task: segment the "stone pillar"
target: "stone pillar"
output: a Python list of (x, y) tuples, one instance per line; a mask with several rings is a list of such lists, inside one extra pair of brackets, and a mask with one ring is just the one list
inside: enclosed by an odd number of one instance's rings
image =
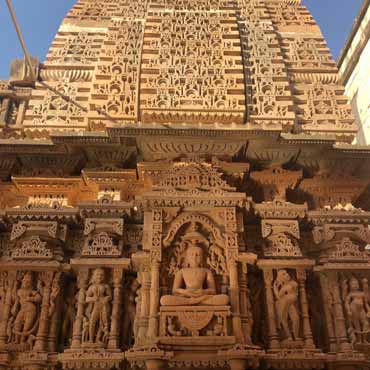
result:
[(58, 329), (60, 326), (60, 312), (61, 298), (59, 295), (56, 302), (55, 301), (56, 307), (55, 311), (53, 314), (51, 318), (51, 322), (50, 326), (48, 344), (48, 351), (51, 352), (56, 352), (57, 350), (57, 339)]
[(302, 319), (303, 323), (303, 333), (305, 344), (305, 348), (310, 349), (314, 349), (315, 347), (313, 340), (312, 330), (311, 329), (309, 316), (307, 296), (305, 284), (306, 282), (306, 272), (304, 268), (297, 270), (297, 277), (299, 285), (299, 293)]
[(239, 288), (238, 277), (238, 266), (236, 260), (232, 260), (228, 262), (230, 281), (230, 299), (232, 315), (232, 319), (233, 333), (236, 338), (237, 343), (244, 343), (244, 337), (243, 337), (241, 321), (240, 314)]
[(119, 349), (119, 332), (121, 317), (120, 312), (121, 314), (122, 296), (122, 286), (123, 270), (119, 269), (115, 269), (113, 272), (113, 296), (112, 309), (111, 322), (111, 326), (108, 343), (108, 349)]
[(347, 351), (352, 349), (348, 341), (345, 319), (343, 311), (343, 307), (340, 295), (340, 290), (339, 290), (337, 273), (335, 272), (329, 274), (330, 286), (332, 290), (334, 304), (335, 324), (337, 339), (339, 343), (341, 351)]
[(7, 286), (4, 304), (3, 306), (3, 310), (0, 316), (1, 317), (0, 328), (0, 351), (6, 350), (7, 334), (7, 326), (11, 309), (12, 301), (12, 294), (14, 287), (16, 283), (16, 271), (12, 271), (8, 272), (6, 277), (4, 277), (6, 280), (6, 286)]
[[(240, 313), (242, 329), (242, 333), (244, 334), (245, 344), (252, 344), (249, 318), (251, 313), (247, 311), (249, 310), (250, 306), (248, 302), (249, 298), (248, 295), (247, 268), (246, 266), (243, 266), (243, 270), (240, 275)], [(244, 270), (245, 267), (245, 272)]]
[(84, 310), (86, 298), (86, 291), (88, 279), (88, 270), (83, 270), (78, 272), (78, 287), (79, 289), (77, 307), (77, 311), (73, 327), (73, 334), (71, 348), (73, 349), (77, 349), (81, 348), (82, 334), (82, 326), (83, 322)]
[(11, 103), (9, 98), (4, 98), (1, 104), (0, 105), (0, 125), (6, 123), (8, 114), (8, 112), (10, 104)]
[(278, 349), (280, 346), (279, 337), (277, 331), (276, 325), (275, 308), (275, 304), (272, 287), (273, 273), (272, 269), (267, 269), (269, 270), (263, 269), (265, 285), (266, 295), (267, 312), (268, 316), (268, 329), (269, 333), (268, 333), (270, 349)]
[(151, 285), (150, 278), (150, 273), (146, 271), (140, 272), (142, 285), (141, 292), (141, 306), (140, 321), (138, 335), (138, 342), (144, 341), (147, 337), (148, 325), (148, 320), (150, 304), (150, 289)]
[(150, 300), (150, 314), (149, 318), (148, 337), (151, 338), (158, 336), (158, 325), (159, 303), (159, 283), (160, 265), (158, 261), (153, 261), (151, 272), (151, 277)]
[(34, 348), (35, 351), (47, 351), (47, 339), (50, 326), (49, 317), (50, 298), (51, 288), (54, 272), (42, 272), (39, 277), (44, 284), (43, 289), (41, 309), (39, 325)]
[(330, 287), (327, 280), (328, 280), (324, 273), (320, 273), (319, 278), (320, 278), (321, 292), (323, 299), (323, 305), (326, 322), (327, 334), (329, 345), (329, 352), (335, 352), (337, 348), (337, 342), (333, 325), (332, 313), (329, 307), (330, 303), (329, 292)]

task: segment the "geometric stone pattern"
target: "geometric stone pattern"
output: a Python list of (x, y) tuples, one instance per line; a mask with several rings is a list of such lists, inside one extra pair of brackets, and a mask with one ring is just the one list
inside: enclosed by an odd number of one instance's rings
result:
[(222, 0), (182, 1), (127, 1), (123, 0), (99, 1), (80, 0), (72, 9), (62, 24), (40, 73), (42, 78), (63, 93), (78, 101), (87, 110), (87, 114), (41, 87), (33, 91), (23, 125), (33, 131), (48, 127), (70, 131), (77, 128), (95, 131), (117, 122), (154, 124), (161, 123), (176, 125), (176, 123), (200, 124), (207, 123), (211, 127), (218, 123), (242, 125), (245, 129), (314, 134), (336, 134), (340, 140), (346, 140), (355, 130), (351, 111), (343, 95), (343, 88), (337, 83), (337, 69), (318, 27), (307, 10), (296, 1), (240, 0), (233, 2)]

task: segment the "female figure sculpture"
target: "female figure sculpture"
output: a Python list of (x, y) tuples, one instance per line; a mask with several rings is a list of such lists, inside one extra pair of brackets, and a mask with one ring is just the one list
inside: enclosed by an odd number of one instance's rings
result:
[(103, 269), (97, 268), (93, 273), (91, 280), (91, 282), (86, 294), (86, 302), (88, 306), (86, 311), (86, 315), (88, 324), (88, 338), (90, 343), (106, 343), (108, 339), (109, 329), (109, 320), (111, 308), (112, 295), (112, 291), (109, 285), (105, 283), (105, 274)]
[(360, 285), (358, 279), (352, 277), (349, 282), (349, 292), (345, 299), (345, 306), (348, 317), (350, 321), (352, 342), (364, 343), (368, 343), (368, 337), (370, 329), (369, 321), (370, 315), (370, 308), (368, 298), (365, 293), (365, 292), (360, 289)]
[[(300, 319), (297, 306), (298, 296), (298, 283), (294, 281), (286, 270), (279, 270), (275, 281), (273, 285), (273, 288), (276, 300), (275, 304), (276, 308), (278, 323), (277, 321), (278, 327), (281, 327), (288, 340), (302, 340), (299, 336), (300, 324)], [(290, 321), (291, 323), (291, 329), (290, 329)]]

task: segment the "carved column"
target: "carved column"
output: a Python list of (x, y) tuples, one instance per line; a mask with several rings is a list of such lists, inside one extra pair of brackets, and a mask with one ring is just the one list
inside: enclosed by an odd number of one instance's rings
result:
[(11, 309), (12, 299), (12, 293), (14, 286), (16, 283), (16, 271), (12, 271), (6, 274), (5, 280), (6, 278), (6, 284), (7, 288), (5, 297), (5, 301), (3, 307), (3, 312), (1, 313), (0, 334), (0, 351), (6, 349), (7, 333), (7, 326)]
[(113, 292), (112, 313), (111, 328), (108, 343), (108, 349), (119, 349), (119, 330), (121, 313), (122, 297), (122, 284), (123, 270), (119, 269), (115, 269), (113, 272)]
[(153, 338), (158, 335), (158, 322), (159, 300), (159, 283), (160, 265), (158, 261), (153, 261), (151, 272), (151, 277), (150, 300), (150, 314), (149, 318), (148, 337)]
[(44, 284), (43, 289), (43, 294), (41, 307), (40, 320), (34, 350), (37, 351), (46, 351), (46, 342), (48, 334), (50, 324), (49, 319), (49, 311), (50, 299), (51, 287), (53, 276), (53, 272), (42, 272), (39, 277)]
[(275, 309), (275, 305), (272, 287), (273, 273), (272, 269), (267, 269), (269, 270), (263, 269), (265, 285), (266, 295), (266, 299), (268, 318), (268, 328), (269, 332), (268, 334), (270, 346), (271, 349), (277, 349), (280, 347), (276, 324)]
[(327, 276), (322, 273), (320, 273), (320, 280), (321, 290), (324, 302), (324, 307), (323, 305), (326, 321), (325, 319), (327, 330), (327, 334), (329, 345), (329, 351), (333, 351), (332, 352), (336, 351), (337, 343), (334, 329), (333, 324), (332, 316), (330, 308), (330, 302), (331, 298), (329, 297), (329, 293), (330, 285), (329, 287)]
[(240, 275), (240, 313), (242, 329), (242, 333), (244, 334), (245, 344), (251, 344), (252, 342), (251, 338), (250, 321), (249, 323), (250, 318), (249, 316), (250, 312), (248, 312), (249, 308), (250, 308), (248, 302), (249, 297), (247, 297), (248, 292), (247, 271), (247, 267), (243, 265), (243, 270)]
[(238, 343), (244, 343), (244, 340), (242, 330), (240, 314), (240, 307), (239, 294), (238, 271), (238, 267), (237, 263), (233, 258), (228, 262), (230, 281), (230, 300), (232, 312), (232, 316), (233, 332), (235, 336)]
[(151, 285), (150, 278), (150, 274), (147, 270), (143, 272), (139, 272), (141, 275), (142, 288), (141, 289), (141, 306), (140, 321), (140, 325), (139, 329), (138, 336), (139, 341), (144, 341), (147, 336), (148, 324), (148, 320), (150, 304), (150, 289)]
[(56, 308), (51, 318), (51, 323), (49, 332), (48, 347), (48, 351), (51, 352), (56, 352), (57, 350), (57, 341), (58, 329), (60, 325), (60, 310), (61, 300), (60, 295), (55, 302)]
[(339, 290), (337, 273), (334, 272), (329, 275), (331, 289), (332, 289), (335, 317), (335, 324), (337, 337), (340, 347), (341, 351), (347, 351), (351, 349), (351, 347), (348, 341), (345, 320), (342, 303), (340, 295), (340, 290)]
[(77, 349), (81, 347), (82, 331), (82, 325), (83, 321), (84, 309), (86, 297), (86, 291), (88, 279), (88, 270), (83, 270), (78, 272), (78, 286), (79, 290), (77, 306), (77, 311), (75, 321), (73, 327), (73, 335), (71, 347), (73, 349)]
[(308, 305), (306, 289), (305, 285), (306, 281), (306, 272), (303, 268), (297, 270), (297, 277), (299, 285), (300, 298), (301, 310), (303, 325), (303, 334), (305, 341), (305, 348), (314, 349), (315, 347), (313, 340), (312, 330), (311, 329), (308, 309)]

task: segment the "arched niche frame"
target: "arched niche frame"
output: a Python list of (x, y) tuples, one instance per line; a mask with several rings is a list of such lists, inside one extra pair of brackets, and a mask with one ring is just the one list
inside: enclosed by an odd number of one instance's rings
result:
[(228, 284), (228, 280), (229, 273), (227, 261), (227, 238), (222, 233), (219, 226), (208, 216), (198, 213), (188, 212), (182, 214), (173, 220), (163, 240), (164, 254), (167, 261), (163, 266), (169, 277), (173, 277), (175, 274), (183, 265), (185, 253), (188, 247), (195, 244), (203, 248), (205, 257), (203, 262), (214, 271), (215, 275), (222, 279), (221, 290)]

